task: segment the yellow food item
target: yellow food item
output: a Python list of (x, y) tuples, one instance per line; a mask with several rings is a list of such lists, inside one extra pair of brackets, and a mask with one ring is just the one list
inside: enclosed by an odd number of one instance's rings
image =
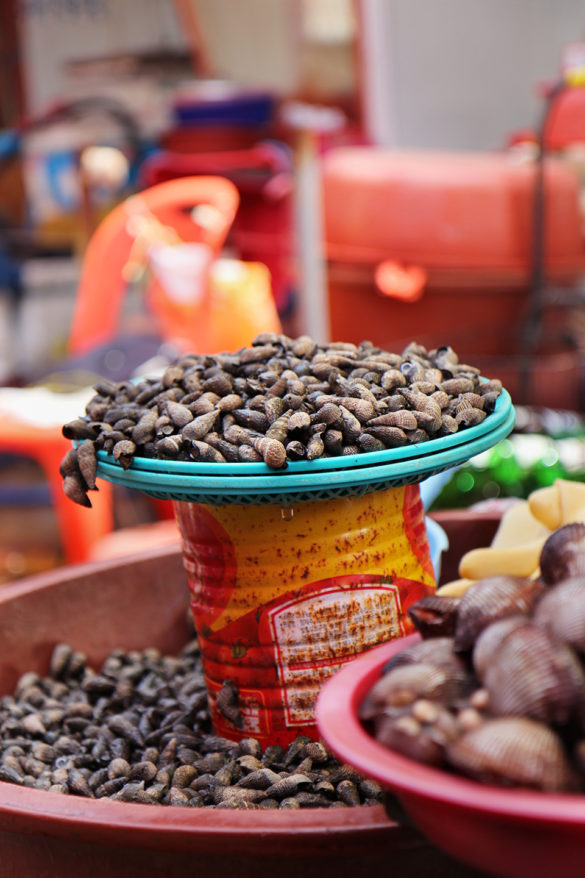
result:
[(525, 577), (529, 577), (538, 565), (542, 548), (545, 541), (545, 536), (540, 539), (522, 544), (514, 548), (499, 549), (490, 547), (474, 549), (464, 555), (460, 562), (459, 573), (461, 577), (477, 580), (498, 575), (507, 575)]
[(491, 544), (492, 549), (501, 549), (516, 548), (524, 543), (545, 538), (549, 535), (549, 528), (533, 515), (530, 505), (527, 501), (520, 501), (507, 509), (503, 515)]
[(528, 498), (528, 504), (533, 517), (540, 521), (551, 532), (560, 526), (562, 517), (559, 491), (556, 483), (551, 486), (533, 491)]
[(436, 592), (442, 595), (459, 596), (480, 579), (498, 575), (506, 575), (536, 578), (539, 574), (540, 553), (545, 542), (551, 532), (568, 523), (585, 522), (585, 483), (559, 479), (552, 486), (533, 491), (527, 501), (520, 501), (506, 510), (490, 546), (471, 550), (461, 557), (458, 573), (461, 578), (441, 586)]
[(559, 498), (561, 513), (561, 525), (577, 522), (585, 522), (585, 485), (579, 482), (567, 480), (558, 479), (554, 484), (559, 493)]
[(466, 592), (468, 588), (474, 584), (476, 580), (466, 579), (460, 579), (454, 580), (437, 589), (437, 594), (443, 596), (460, 597)]

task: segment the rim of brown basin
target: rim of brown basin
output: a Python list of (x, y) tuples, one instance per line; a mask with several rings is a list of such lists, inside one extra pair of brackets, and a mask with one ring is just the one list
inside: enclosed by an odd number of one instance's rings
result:
[[(128, 803), (47, 792), (0, 781), (0, 828), (15, 832), (35, 832), (108, 844), (173, 850), (216, 851), (224, 840), (244, 854), (257, 852), (260, 838), (264, 854), (278, 853), (293, 836), (301, 854), (323, 852), (342, 839), (344, 850), (361, 849), (368, 845), (396, 848), (413, 845), (413, 831), (390, 821), (382, 805), (341, 808), (321, 808), (279, 811), (191, 808)], [(140, 649), (150, 645), (176, 651), (188, 640), (187, 593), (179, 546), (150, 549), (132, 556), (60, 568), (0, 587), (0, 695), (11, 691), (17, 679), (26, 670), (46, 670), (53, 645), (64, 640), (87, 654), (89, 663), (101, 660), (117, 644), (108, 644), (104, 626), (108, 616), (108, 602), (113, 594), (117, 597), (116, 613), (133, 620), (124, 649)], [(134, 600), (140, 588), (143, 594), (164, 595), (165, 613), (152, 602)], [(79, 623), (79, 615), (91, 611), (92, 623), (86, 632)]]

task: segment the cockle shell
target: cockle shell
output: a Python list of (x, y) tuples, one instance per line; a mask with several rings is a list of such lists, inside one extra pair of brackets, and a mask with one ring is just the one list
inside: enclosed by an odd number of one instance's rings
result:
[(490, 709), (493, 714), (501, 716), (508, 715), (524, 716), (553, 725), (565, 725), (581, 713), (585, 704), (585, 674), (574, 651), (560, 641), (552, 638), (541, 628), (531, 621), (508, 633), (503, 640), (498, 651), (484, 673), (483, 684), (489, 694)]
[(539, 602), (534, 613), (534, 622), (542, 627), (551, 635), (558, 638), (572, 647), (580, 653), (585, 655), (585, 577), (576, 577), (563, 581), (546, 592)]
[(518, 786), (552, 792), (576, 790), (576, 779), (560, 740), (556, 733), (543, 724), (523, 717), (487, 719), (476, 728), (461, 736), (448, 746), (446, 751), (447, 761), (464, 774), (481, 782), (503, 786)]
[(445, 750), (448, 744), (456, 739), (459, 731), (456, 719), (450, 711), (440, 705), (421, 699), (414, 703), (409, 711), (397, 716), (382, 714), (375, 720), (374, 725), (377, 742), (419, 762), (437, 767), (444, 765), (445, 759)]
[(575, 522), (560, 527), (549, 536), (543, 546), (540, 558), (541, 578), (546, 585), (554, 585), (566, 579), (578, 576), (585, 576), (585, 523)]
[(454, 643), (452, 637), (442, 636), (427, 640), (421, 640), (395, 654), (384, 666), (382, 670), (383, 675), (398, 666), (422, 663), (463, 671), (467, 671), (467, 663), (453, 650)]
[(479, 581), (462, 596), (458, 610), (455, 634), (455, 649), (464, 651), (469, 650), (483, 629), (496, 620), (510, 615), (527, 614), (544, 590), (544, 586), (535, 580), (509, 576), (494, 576)]
[(436, 701), (447, 704), (455, 701), (467, 691), (468, 682), (467, 677), (461, 678), (449, 669), (438, 667), (429, 663), (421, 663), (397, 667), (385, 674), (371, 689), (362, 703), (359, 716), (364, 720), (372, 719), (382, 711), (402, 708), (421, 698)]
[(512, 615), (492, 623), (482, 631), (475, 642), (472, 655), (473, 666), (479, 678), (483, 679), (486, 672), (508, 634), (529, 621), (525, 615)]
[(450, 636), (454, 634), (456, 625), (458, 611), (461, 598), (432, 594), (424, 597), (410, 607), (408, 613), (415, 627), (421, 634), (423, 638)]

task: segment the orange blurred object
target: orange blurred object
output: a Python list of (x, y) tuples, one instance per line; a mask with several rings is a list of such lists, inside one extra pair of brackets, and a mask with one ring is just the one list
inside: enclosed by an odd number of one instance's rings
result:
[[(34, 423), (34, 405), (38, 403), (37, 395), (31, 398), (27, 388), (8, 388), (0, 391), (0, 452), (30, 458), (37, 462), (43, 470), (50, 492), (51, 500), (55, 513), (64, 559), (69, 564), (88, 560), (93, 544), (114, 529), (114, 522), (111, 483), (101, 482), (99, 491), (92, 494), (92, 510), (76, 505), (64, 495), (59, 469), (61, 460), (72, 444), (62, 435), (60, 423)], [(34, 388), (30, 388), (33, 394), (39, 392)]]
[(422, 297), (427, 279), (427, 272), (419, 266), (402, 266), (391, 260), (385, 260), (377, 266), (375, 273), (375, 283), (381, 295), (407, 302), (414, 302)]
[[(80, 354), (114, 337), (128, 280), (128, 264), (134, 247), (142, 234), (144, 248), (157, 243), (188, 241), (200, 243), (209, 248), (211, 259), (219, 255), (238, 208), (239, 198), (236, 188), (228, 181), (218, 177), (198, 177), (169, 181), (154, 186), (127, 200), (115, 208), (101, 223), (94, 234), (85, 253), (69, 341), (70, 353)], [(145, 258), (145, 252), (140, 252), (137, 262)], [(197, 209), (203, 217), (197, 221)]]
[[(103, 220), (90, 240), (84, 259), (69, 342), (70, 353), (81, 355), (114, 339), (129, 277), (136, 269), (149, 267), (153, 270), (146, 300), (156, 329), (164, 341), (172, 342), (179, 350), (206, 354), (248, 345), (262, 331), (282, 331), (271, 290), (270, 275), (265, 265), (218, 258), (240, 202), (236, 187), (226, 179), (208, 176), (173, 180), (149, 188), (118, 206)], [(83, 409), (50, 424), (35, 423), (31, 408), (33, 398), (27, 388), (19, 390), (19, 400), (11, 396), (12, 408), (2, 412), (0, 423), (0, 451), (31, 457), (43, 467), (50, 488), (66, 562), (77, 563), (99, 553), (99, 541), (114, 530), (112, 485), (100, 479), (100, 491), (92, 495), (93, 510), (80, 507), (64, 496), (59, 465), (70, 444), (61, 433), (61, 424), (81, 413)], [(126, 537), (119, 531), (115, 541), (117, 551), (131, 550), (139, 542), (128, 527)], [(163, 253), (168, 258), (164, 271), (157, 271), (156, 259)], [(168, 514), (167, 504), (161, 504), (160, 515)], [(149, 541), (140, 531), (139, 540)], [(179, 276), (186, 263), (188, 271)]]
[(267, 266), (271, 274), (273, 296), (279, 313), (284, 314), (291, 306), (291, 296), (298, 283), (293, 259), (294, 245), (293, 172), (291, 152), (282, 144), (274, 142), (259, 142), (247, 149), (217, 151), (206, 153), (200, 150), (183, 153), (166, 149), (156, 152), (144, 161), (140, 170), (141, 178), (148, 187), (167, 180), (197, 175), (216, 175), (229, 179), (238, 189), (240, 204), (229, 237), (229, 242), (240, 259), (250, 262), (261, 262)]
[(166, 181), (153, 186), (132, 197), (112, 211), (95, 232), (86, 251), (76, 302), (70, 339), (70, 352), (80, 354), (115, 336), (127, 284), (133, 270), (149, 267), (151, 276), (145, 299), (156, 328), (163, 339), (174, 344), (182, 352), (212, 353), (222, 350), (232, 350), (249, 344), (258, 333), (266, 331), (281, 332), (281, 325), (272, 294), (269, 271), (260, 264), (218, 259), (239, 205), (239, 194), (233, 183), (222, 177), (198, 176)]
[[(498, 352), (508, 333), (517, 331), (530, 300), (534, 195), (536, 171), (534, 164), (518, 164), (507, 155), (418, 151), (395, 151), (372, 147), (352, 147), (332, 150), (323, 157), (323, 181), (325, 248), (328, 261), (328, 295), (332, 339), (356, 342), (366, 339), (385, 347), (416, 341), (429, 346), (448, 343), (465, 356)], [(545, 162), (546, 203), (545, 250), (547, 277), (555, 284), (573, 286), (585, 268), (585, 250), (579, 206), (579, 183), (577, 175), (563, 163), (552, 159)], [(426, 282), (407, 273), (400, 266), (417, 266), (426, 273)]]

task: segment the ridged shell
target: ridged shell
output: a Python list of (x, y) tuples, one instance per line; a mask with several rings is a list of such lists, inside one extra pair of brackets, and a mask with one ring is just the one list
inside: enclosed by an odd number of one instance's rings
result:
[(534, 615), (534, 622), (542, 627), (550, 634), (568, 644), (580, 653), (585, 654), (585, 577), (576, 577), (564, 581), (545, 593), (536, 608)]
[(88, 490), (97, 490), (96, 485), (97, 463), (96, 452), (94, 443), (90, 440), (83, 440), (77, 449), (77, 463), (81, 474), (86, 484)]
[(455, 415), (455, 420), (458, 426), (469, 427), (476, 426), (484, 420), (486, 416), (486, 412), (476, 408), (471, 408), (466, 410), (462, 411)]
[(385, 450), (386, 447), (383, 442), (365, 431), (358, 438), (358, 445), (362, 452), (372, 452)]
[(436, 349), (429, 352), (429, 357), (440, 370), (451, 369), (458, 363), (458, 356), (454, 350), (449, 346), (441, 346)]
[(490, 711), (497, 716), (523, 716), (554, 725), (564, 725), (581, 712), (585, 703), (585, 674), (575, 653), (563, 643), (550, 637), (543, 629), (530, 621), (507, 635), (484, 675), (483, 683), (489, 694)]
[(398, 427), (404, 430), (412, 430), (417, 428), (418, 422), (413, 412), (404, 409), (396, 412), (390, 412), (372, 419), (367, 424), (367, 430), (372, 426), (389, 426)]
[(566, 579), (578, 576), (585, 576), (585, 524), (578, 522), (561, 526), (549, 536), (543, 546), (540, 559), (541, 575), (542, 580), (548, 585), (554, 585)]
[(204, 441), (198, 440), (192, 440), (190, 448), (190, 455), (194, 460), (199, 461), (221, 463), (225, 463), (226, 459), (222, 453), (216, 448)]
[(63, 489), (66, 496), (74, 502), (85, 507), (91, 508), (92, 504), (87, 494), (85, 484), (79, 472), (65, 476), (63, 483)]
[(386, 426), (373, 426), (368, 428), (368, 434), (382, 441), (386, 447), (392, 448), (402, 446), (408, 444), (408, 438), (405, 432), (398, 427)]
[(455, 739), (458, 733), (457, 724), (452, 714), (445, 708), (437, 707), (433, 723), (428, 725), (421, 724), (413, 715), (390, 716), (383, 714), (374, 723), (374, 734), (379, 743), (415, 761), (437, 767), (444, 766), (446, 745)]
[(364, 720), (371, 719), (383, 710), (403, 707), (420, 698), (437, 701), (447, 704), (466, 694), (467, 680), (461, 680), (458, 675), (447, 669), (421, 662), (417, 664), (405, 665), (396, 668), (381, 677), (367, 695), (360, 708), (360, 717)]
[(380, 385), (386, 390), (390, 392), (396, 388), (406, 386), (406, 378), (402, 372), (398, 369), (389, 369), (382, 374)]
[(350, 443), (356, 441), (360, 435), (362, 430), (361, 424), (357, 417), (342, 405), (339, 405), (339, 411), (341, 412), (342, 422), (341, 428), (345, 441)]
[(567, 791), (576, 789), (576, 781), (559, 737), (545, 725), (526, 718), (512, 717), (488, 720), (475, 729), (461, 736), (447, 748), (447, 759), (450, 764), (466, 775), (482, 782), (502, 786), (516, 786), (552, 792)]
[(281, 469), (286, 467), (286, 451), (285, 447), (282, 443), (275, 439), (264, 437), (250, 439), (249, 443), (255, 450), (261, 454), (267, 466), (273, 469)]
[(459, 425), (455, 419), (451, 416), (447, 414), (443, 414), (441, 421), (441, 426), (438, 431), (443, 435), (450, 435), (454, 433), (458, 432)]
[(310, 460), (316, 459), (322, 456), (324, 452), (324, 445), (322, 440), (319, 435), (313, 435), (307, 444), (307, 458)]
[(453, 650), (453, 639), (449, 637), (438, 637), (428, 640), (422, 640), (396, 654), (383, 668), (382, 673), (386, 674), (396, 668), (408, 665), (423, 664), (430, 665), (445, 671), (453, 678), (457, 679), (457, 687), (461, 686), (461, 693), (465, 695), (477, 687), (477, 683), (466, 662)]
[(423, 638), (444, 637), (453, 635), (455, 631), (458, 610), (462, 598), (432, 594), (424, 597), (410, 607), (408, 613), (415, 627), (420, 633)]
[(219, 413), (215, 410), (198, 416), (184, 426), (181, 430), (182, 437), (186, 440), (202, 440), (206, 434), (213, 431)]
[(527, 617), (522, 615), (513, 615), (492, 623), (480, 633), (473, 648), (472, 660), (475, 671), (479, 678), (483, 680), (485, 673), (491, 664), (507, 635), (528, 622)]
[(510, 615), (528, 614), (536, 600), (540, 597), (544, 590), (544, 585), (534, 580), (508, 576), (494, 576), (479, 581), (463, 595), (459, 606), (455, 636), (455, 648), (464, 651), (471, 649), (476, 639), (484, 628), (492, 622)]
[(400, 371), (406, 378), (409, 384), (424, 380), (424, 369), (419, 362), (405, 361), (400, 366)]

